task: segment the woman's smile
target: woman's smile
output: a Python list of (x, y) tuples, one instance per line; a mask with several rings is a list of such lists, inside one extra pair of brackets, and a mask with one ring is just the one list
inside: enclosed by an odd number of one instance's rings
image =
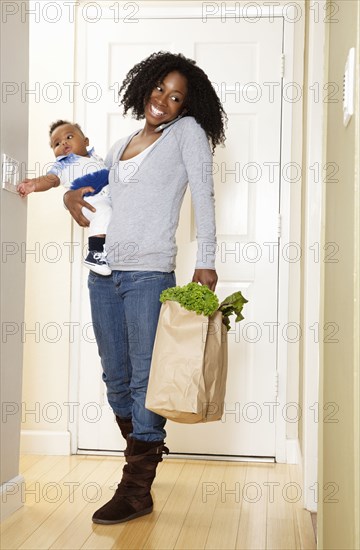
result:
[(152, 103), (150, 101), (149, 105), (149, 109), (151, 113), (154, 117), (159, 117), (159, 118), (165, 115), (166, 115), (166, 113), (158, 108)]

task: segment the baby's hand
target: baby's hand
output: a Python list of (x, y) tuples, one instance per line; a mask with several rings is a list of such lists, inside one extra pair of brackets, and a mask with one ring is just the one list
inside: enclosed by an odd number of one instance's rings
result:
[(18, 183), (17, 190), (18, 192), (21, 197), (25, 197), (30, 193), (35, 191), (35, 184), (34, 180), (30, 179), (24, 179), (19, 185)]

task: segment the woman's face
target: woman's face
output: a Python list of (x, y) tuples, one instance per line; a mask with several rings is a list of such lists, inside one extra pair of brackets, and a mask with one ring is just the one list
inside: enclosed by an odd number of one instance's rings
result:
[(152, 126), (157, 126), (164, 123), (169, 122), (181, 114), (184, 108), (187, 91), (187, 78), (177, 71), (174, 71), (167, 74), (161, 82), (158, 82), (145, 106), (144, 112), (147, 123)]

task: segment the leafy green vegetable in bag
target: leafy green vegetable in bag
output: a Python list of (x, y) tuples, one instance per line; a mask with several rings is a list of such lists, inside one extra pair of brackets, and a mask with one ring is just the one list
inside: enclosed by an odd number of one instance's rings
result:
[(236, 322), (240, 321), (244, 318), (241, 312), (244, 306), (248, 301), (244, 297), (240, 291), (234, 293), (229, 296), (219, 305), (219, 301), (215, 293), (209, 289), (206, 285), (200, 285), (194, 281), (182, 287), (178, 286), (169, 288), (163, 291), (160, 296), (160, 300), (163, 304), (167, 300), (176, 301), (183, 307), (190, 311), (194, 311), (198, 314), (202, 314), (206, 316), (210, 316), (217, 310), (221, 311), (223, 316), (222, 319), (227, 329), (230, 330), (230, 322), (229, 315), (236, 314)]
[(181, 306), (190, 311), (194, 311), (198, 314), (202, 314), (208, 316), (215, 312), (219, 306), (219, 301), (215, 293), (210, 290), (206, 285), (200, 285), (194, 282), (192, 282), (182, 287), (177, 286), (169, 288), (163, 291), (160, 296), (160, 300), (162, 303), (168, 300), (176, 301), (179, 302)]
[(248, 303), (248, 300), (246, 300), (240, 291), (239, 291), (232, 294), (223, 300), (218, 309), (222, 312), (223, 316), (223, 322), (228, 330), (231, 329), (229, 316), (232, 314), (236, 314), (235, 322), (239, 322), (244, 318), (241, 312), (245, 303)]

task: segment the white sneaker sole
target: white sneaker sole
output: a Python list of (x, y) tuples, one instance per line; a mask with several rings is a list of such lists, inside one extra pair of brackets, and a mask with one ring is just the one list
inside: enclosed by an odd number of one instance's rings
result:
[(112, 272), (112, 270), (107, 266), (98, 266), (84, 261), (84, 265), (89, 269), (94, 272), (100, 275), (107, 276), (111, 274)]

